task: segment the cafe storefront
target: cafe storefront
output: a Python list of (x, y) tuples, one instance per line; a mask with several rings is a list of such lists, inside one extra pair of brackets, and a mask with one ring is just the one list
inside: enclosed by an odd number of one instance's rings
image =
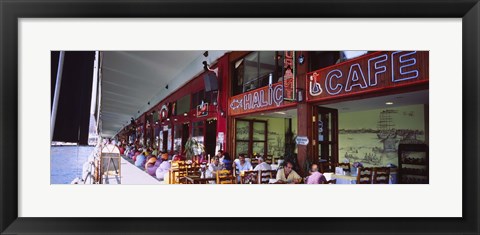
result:
[[(429, 57), (427, 51), (402, 51), (370, 52), (355, 58), (343, 58), (339, 52), (261, 52), (231, 54), (232, 95), (228, 100), (228, 124), (235, 128), (229, 128), (228, 133), (230, 144), (228, 150), (237, 157), (239, 153), (251, 157), (256, 154), (281, 158), (290, 153), (295, 154), (300, 174), (306, 175), (308, 166), (313, 163), (322, 163), (331, 168), (341, 161), (360, 162), (367, 166), (383, 166), (389, 164), (398, 165), (398, 144), (405, 142), (416, 142), (428, 144), (428, 103)], [(273, 140), (279, 140), (277, 145)]]
[(232, 71), (231, 87), (232, 95), (228, 100), (228, 122), (231, 127), (228, 131), (230, 145), (228, 151), (237, 157), (241, 154), (251, 159), (255, 165), (255, 156), (263, 156), (268, 163), (275, 163), (286, 155), (295, 155), (295, 148), (292, 144), (297, 125), (296, 114), (296, 106), (294, 88), (296, 80), (294, 76), (296, 71), (295, 52), (291, 51), (257, 51), (255, 52), (240, 52), (232, 53), (230, 60)]

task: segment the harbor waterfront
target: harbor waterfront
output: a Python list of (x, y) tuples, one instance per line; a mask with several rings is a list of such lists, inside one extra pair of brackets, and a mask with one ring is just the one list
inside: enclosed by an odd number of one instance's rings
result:
[(81, 177), (82, 173), (82, 166), (87, 160), (89, 156), (95, 148), (92, 146), (51, 146), (50, 171), (50, 184), (69, 184), (77, 177)]

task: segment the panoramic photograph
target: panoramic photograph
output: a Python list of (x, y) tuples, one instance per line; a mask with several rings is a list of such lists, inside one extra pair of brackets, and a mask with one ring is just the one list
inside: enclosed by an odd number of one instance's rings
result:
[(429, 51), (235, 51), (201, 50), (195, 51), (51, 51), (50, 184), (69, 184), (73, 185), (100, 184), (152, 185), (161, 184), (317, 184), (321, 185), (343, 184), (429, 184)]

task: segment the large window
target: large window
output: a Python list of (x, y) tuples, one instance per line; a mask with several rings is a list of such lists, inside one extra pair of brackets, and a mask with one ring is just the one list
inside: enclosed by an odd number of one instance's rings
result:
[(239, 94), (243, 92), (251, 90), (268, 85), (270, 76), (272, 77), (272, 83), (278, 82), (277, 81), (280, 73), (277, 74), (278, 60), (282, 58), (282, 55), (274, 51), (263, 51), (259, 52), (253, 52), (249, 54), (243, 58), (235, 62), (234, 67), (233, 96)]
[(176, 151), (180, 152), (182, 148), (182, 124), (178, 124), (174, 126), (174, 151)]
[(252, 157), (255, 153), (261, 155), (267, 155), (267, 138), (268, 140), (267, 132), (267, 121), (236, 119), (235, 140), (235, 155), (244, 154), (248, 157)]
[(213, 104), (212, 103), (217, 101), (217, 91), (213, 91), (205, 92), (205, 90), (202, 90), (197, 92), (192, 95), (192, 108), (196, 108), (197, 106), (201, 104), (202, 101), (209, 104)]
[(196, 122), (193, 122), (192, 127), (192, 138), (196, 139), (199, 143), (203, 144), (204, 142), (205, 126), (204, 121), (200, 121)]
[(197, 92), (193, 94), (192, 95), (192, 108), (196, 108), (200, 103), (201, 105), (202, 99), (205, 103), (206, 101), (204, 100), (205, 96), (205, 91), (203, 90), (201, 90)]
[(190, 110), (190, 106), (191, 96), (189, 95), (185, 95), (185, 96), (178, 100), (176, 104), (177, 108), (176, 106), (177, 111), (177, 115), (180, 115), (186, 112), (189, 112)]

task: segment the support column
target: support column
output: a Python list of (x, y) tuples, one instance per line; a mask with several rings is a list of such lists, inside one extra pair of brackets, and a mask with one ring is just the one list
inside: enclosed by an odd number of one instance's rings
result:
[(297, 107), (297, 136), (303, 136), (308, 138), (309, 142), (307, 145), (297, 145), (297, 160), (299, 167), (300, 172), (297, 172), (303, 177), (308, 175), (307, 162), (313, 163), (314, 158), (312, 155), (312, 144), (314, 143), (312, 122), (312, 118), (313, 106), (305, 101), (306, 97), (306, 83), (307, 81), (306, 74), (308, 71), (308, 52), (297, 51), (295, 55), (297, 58), (302, 55), (306, 58), (303, 64), (299, 64), (297, 59), (296, 69), (297, 67), (297, 98), (299, 92), (302, 93), (301, 96), (303, 100), (298, 102)]

